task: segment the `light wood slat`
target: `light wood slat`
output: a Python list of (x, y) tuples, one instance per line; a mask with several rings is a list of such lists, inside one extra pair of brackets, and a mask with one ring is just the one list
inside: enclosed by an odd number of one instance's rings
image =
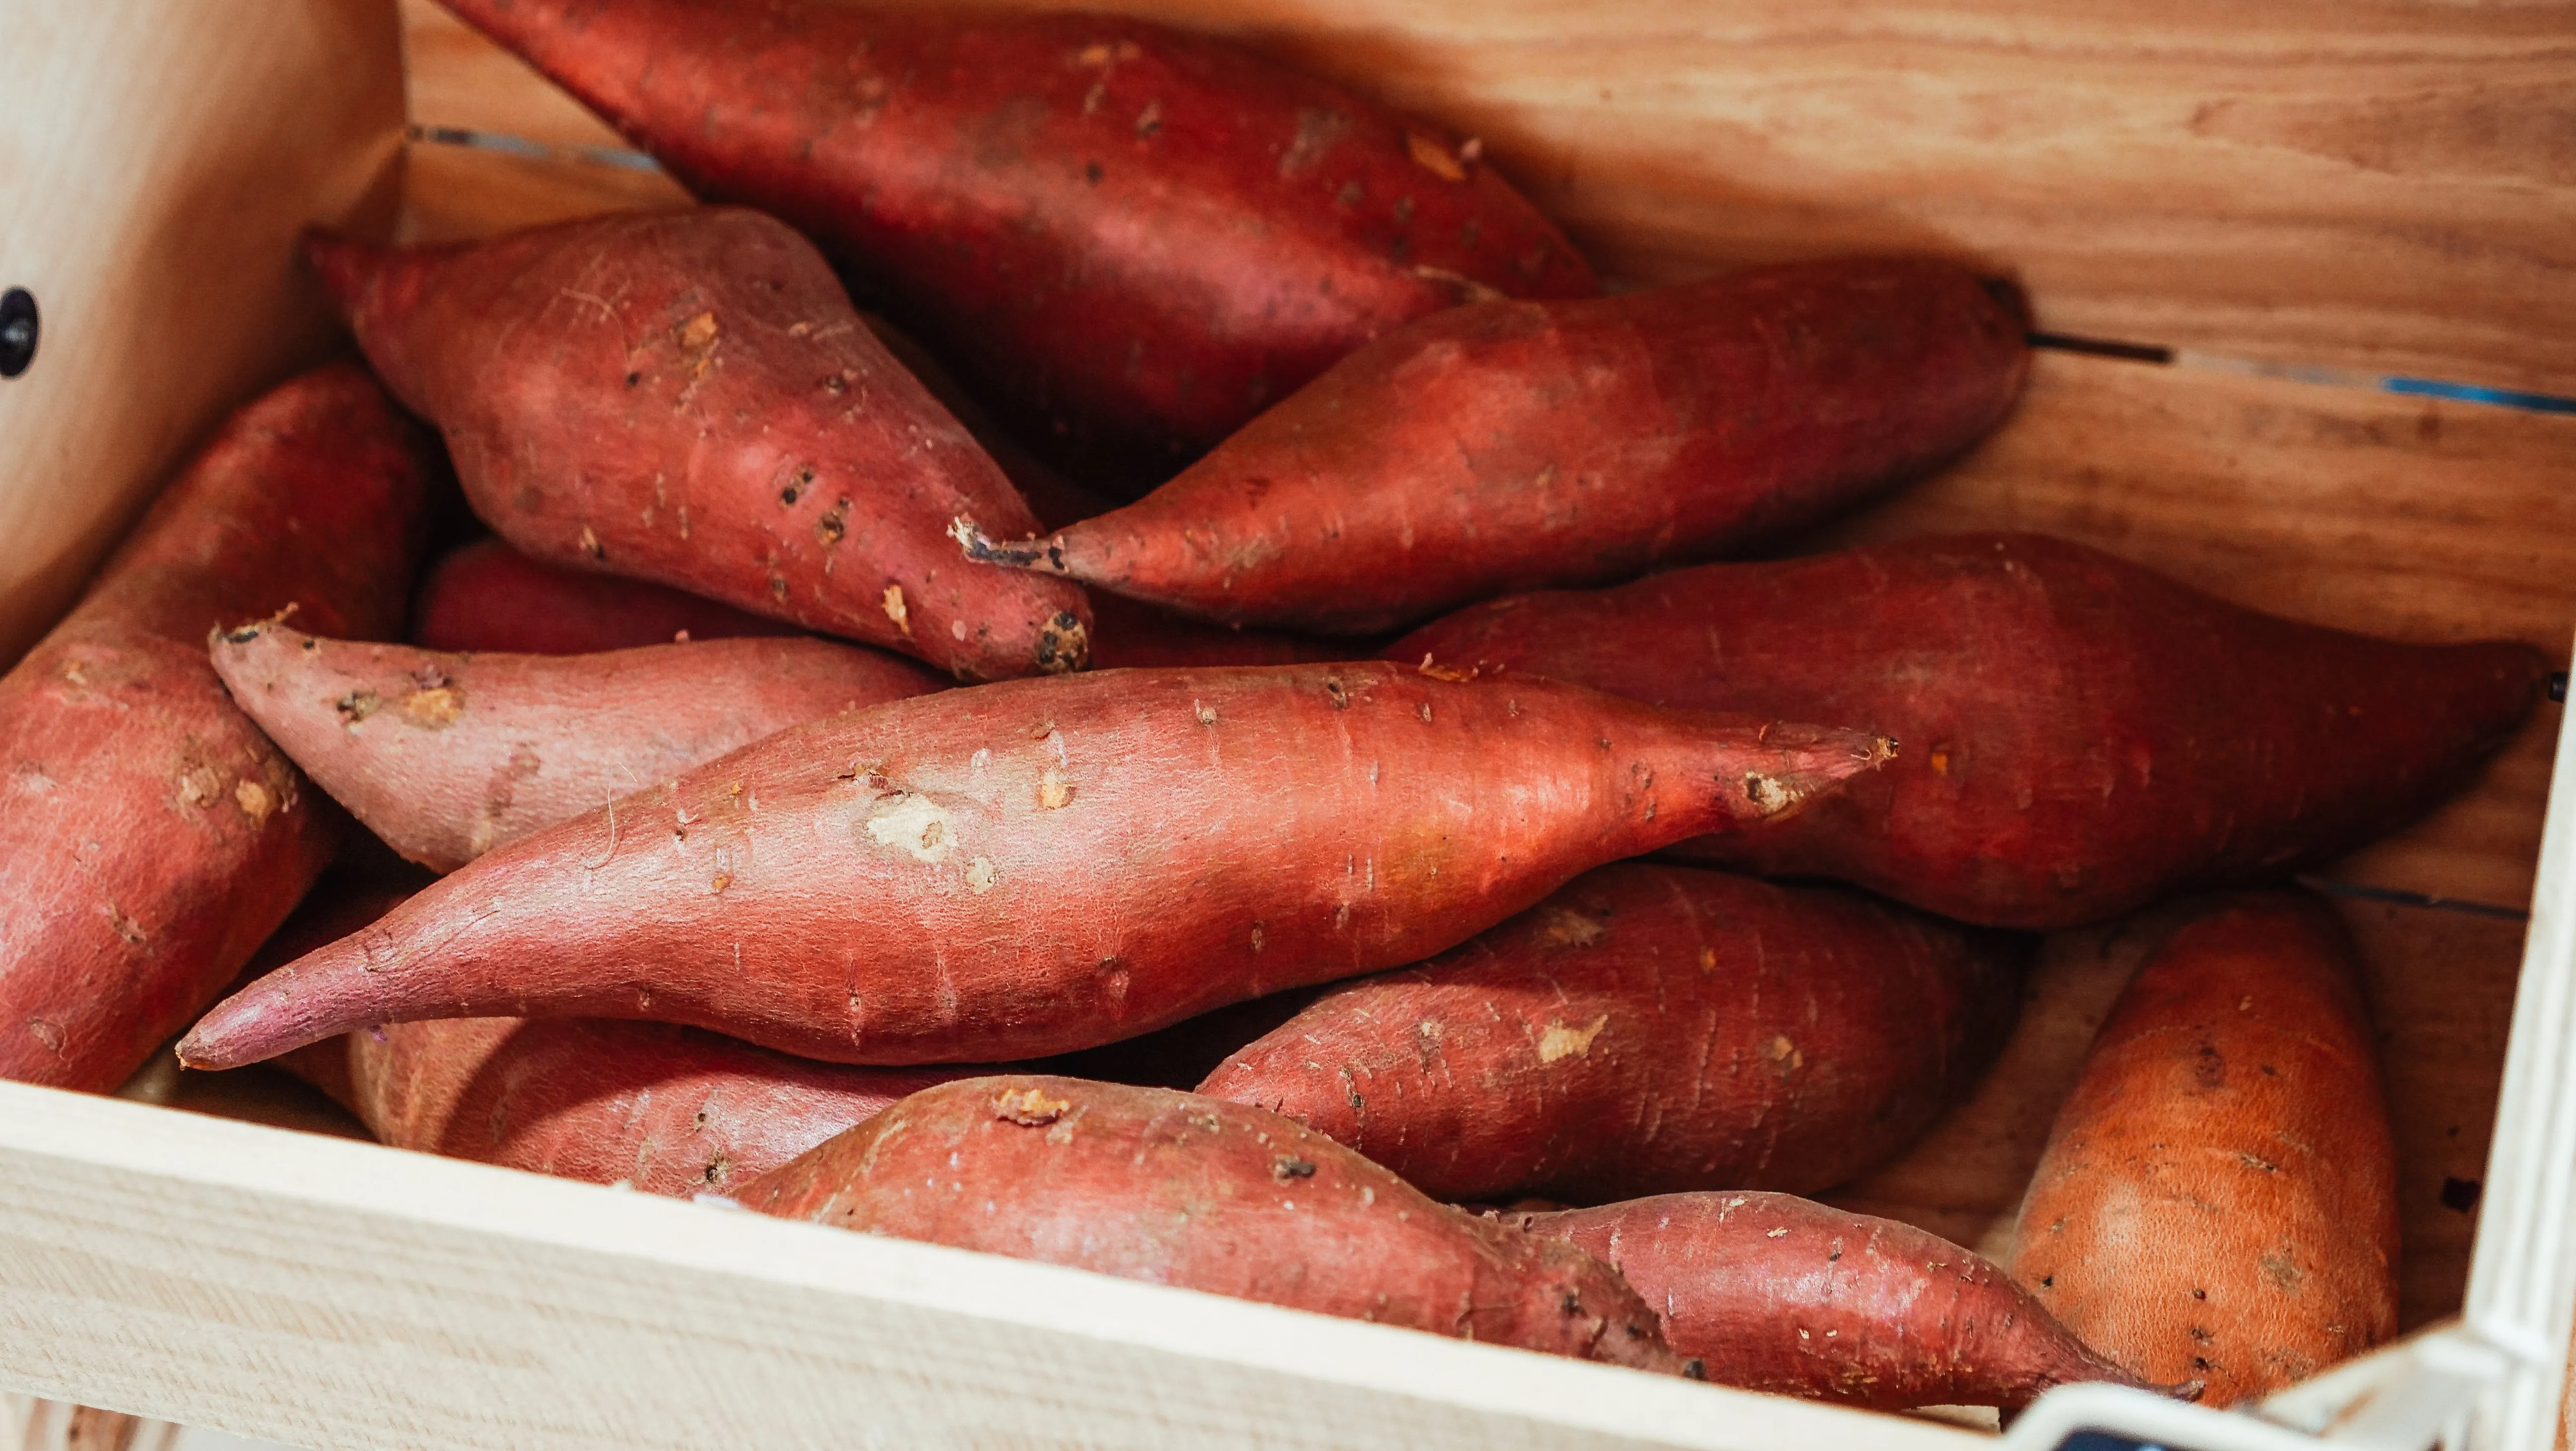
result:
[(522, 1451), (703, 1451), (704, 1447), (1261, 1448), (1314, 1451), (1855, 1445), (1922, 1451), (1968, 1445), (1963, 1432), (992, 1257), (940, 1249), (97, 1098), (0, 1084), (0, 1386), (316, 1447), (427, 1446)]
[[(1224, 32), (1486, 140), (1490, 152), (1611, 273), (1651, 280), (1691, 277), (1722, 263), (1864, 248), (1935, 248), (2011, 265), (2030, 283), (2049, 327), (2252, 356), (2576, 393), (2576, 4), (2412, 0), (2174, 0), (1909, 0), (1870, 4), (1780, 0), (1489, 0), (1393, 5), (1382, 0), (1120, 0), (1104, 7)], [(413, 39), (414, 119), (583, 144), (616, 143), (604, 126), (422, 0), (404, 0)]]
[[(2503, 636), (2534, 642), (2563, 665), (2576, 634), (2576, 419), (2490, 407), (2043, 352), (2019, 412), (1961, 465), (1820, 536), (1819, 545), (1971, 529), (2030, 529), (2089, 542), (2239, 602), (2299, 619), (2427, 642)], [(2528, 903), (2560, 707), (2545, 704), (2473, 788), (2420, 824), (2326, 871), (2341, 880), (2518, 908)]]
[(226, 0), (87, 0), (9, 5), (0, 64), (0, 285), (29, 287), (44, 315), (33, 368), (0, 389), (0, 663), (12, 662), (64, 609), (112, 543), (211, 419), (326, 345), (333, 332), (290, 243), (309, 220), (391, 220), (401, 121), (396, 19), (380, 0), (278, 0), (249, 7)]
[(609, 211), (656, 209), (689, 205), (688, 195), (665, 175), (607, 166), (522, 157), (487, 149), (441, 144), (415, 144), (407, 147), (401, 237), (405, 242), (428, 243), (473, 240), (520, 227), (540, 225)]
[[(2459, 1311), (2476, 1217), (2443, 1203), (2445, 1181), (2478, 1184), (2484, 1172), (2523, 942), (2522, 924), (2416, 907), (2345, 901), (2340, 907), (2363, 953), (2399, 1164), (2401, 1325), (2410, 1329)], [(1835, 1203), (1915, 1223), (2000, 1260), (2011, 1252), (2013, 1217), (2061, 1102), (2074, 1083), (2094, 1033), (2138, 964), (2142, 943), (2112, 927), (2053, 936), (2028, 986), (2025, 1010), (1999, 1064), (1973, 1097), (1903, 1157), (1832, 1196)]]

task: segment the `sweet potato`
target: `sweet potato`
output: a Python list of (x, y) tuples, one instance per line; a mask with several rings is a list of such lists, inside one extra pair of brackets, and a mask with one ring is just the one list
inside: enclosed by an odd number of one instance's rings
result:
[(1676, 1373), (1686, 1366), (1663, 1345), (1652, 1310), (1605, 1264), (1559, 1239), (1537, 1237), (1429, 1200), (1377, 1165), (1287, 1120), (1244, 1106), (1174, 1091), (1025, 1075), (966, 1079), (923, 1091), (740, 1191), (743, 1205), (773, 1215), (1045, 1262), (1468, 1339)]
[(1660, 1314), (1664, 1339), (1678, 1353), (1702, 1361), (1708, 1380), (1720, 1384), (1889, 1411), (1931, 1405), (1987, 1405), (2016, 1410), (2057, 1384), (2101, 1380), (2142, 1387), (2144, 1383), (2086, 1345), (1993, 1263), (1929, 1232), (1895, 1221), (1842, 1211), (1785, 1193), (1677, 1193), (1564, 1213), (1503, 1213), (1502, 1222), (1540, 1236), (1563, 1238), (1611, 1264)]
[(1019, 1071), (1042, 1072), (1106, 1082), (1192, 1091), (1229, 1057), (1289, 1021), (1329, 988), (1312, 984), (1243, 1001), (1134, 1037), (1019, 1065)]
[(754, 204), (807, 231), (861, 278), (883, 279), (883, 304), (1041, 434), (1163, 462), (1213, 443), (1380, 331), (1487, 290), (1537, 298), (1591, 294), (1593, 276), (1560, 234), (1466, 144), (1224, 42), (1116, 16), (910, 13), (790, 0), (749, 8), (706, 0), (446, 0), (457, 15), (537, 66), (667, 165), (698, 197)]
[(416, 560), (428, 464), (427, 441), (356, 366), (335, 363), (296, 378), (237, 412), (166, 490), (70, 614), (0, 682), (0, 750), (8, 808), (0, 820), (0, 1077), (95, 1091), (113, 1090), (228, 983), (329, 862), (342, 819), (234, 706), (204, 655), (208, 629), (293, 607), (301, 620), (350, 636), (393, 632)]
[(2082, 545), (2038, 536), (1989, 534), (1912, 540), (1775, 563), (1714, 565), (1651, 577), (1616, 590), (1512, 597), (1467, 609), (1397, 641), (1388, 657), (1460, 672), (1482, 669), (1551, 676), (1666, 706), (1868, 721), (1906, 744), (1891, 767), (1792, 821), (1683, 849), (1692, 856), (1766, 874), (1834, 876), (1961, 920), (2042, 930), (2104, 919), (2184, 888), (2261, 880), (2336, 856), (2421, 813), (2461, 784), (2527, 714), (2545, 669), (2540, 653), (2523, 644), (2402, 645), (2244, 610)]
[(1894, 258), (1793, 264), (1611, 299), (1548, 303), (1492, 301), (1424, 318), (1352, 355), (1137, 504), (1013, 546), (978, 519), (959, 524), (970, 557), (1020, 564), (1212, 620), (1347, 633), (1393, 630), (1506, 590), (1623, 580), (1657, 564), (1701, 558), (1781, 536), (1957, 454), (2000, 421), (2018, 394), (2027, 358), (2017, 297), (1946, 261)]
[(815, 638), (731, 639), (657, 645), (578, 656), (442, 653), (406, 646), (329, 640), (265, 621), (216, 635), (210, 647), (216, 669), (237, 703), (311, 779), (407, 860), (447, 873), (498, 845), (572, 818), (805, 720), (941, 689), (944, 682), (906, 659)]
[(413, 608), (411, 643), (439, 651), (488, 651), (548, 655), (577, 655), (670, 643), (682, 636), (699, 641), (756, 636), (791, 636), (803, 633), (794, 626), (647, 581), (566, 569), (533, 561), (497, 538), (463, 545), (436, 562), (425, 574)]
[[(384, 1025), (313, 1044), (281, 1057), (278, 1064), (328, 1094), (386, 1145), (672, 1196), (724, 1191), (741, 1180), (777, 1167), (923, 1087), (988, 1069), (886, 1069), (817, 1064), (695, 1030), (638, 1022), (472, 1018)], [(326, 898), (327, 880), (262, 950), (252, 966), (276, 966), (376, 921), (412, 894), (418, 884), (363, 884)]]
[[(1347, 643), (1284, 632), (1236, 629), (1194, 620), (1143, 602), (1108, 593), (1090, 595), (1094, 619), (1091, 647), (1091, 668), (1169, 668), (1198, 666), (1315, 663), (1343, 660), (1372, 653)], [(1110, 504), (1052, 473), (1035, 475), (1021, 486), (1043, 529), (1054, 530), (1109, 511)]]
[(861, 318), (889, 353), (927, 389), (971, 435), (1001, 469), (1044, 528), (1058, 527), (1055, 521), (1089, 517), (1114, 507), (1113, 502), (1078, 484), (1029, 451), (1011, 431), (918, 342), (881, 315), (862, 312)]
[(688, 1023), (821, 1060), (882, 1063), (1009, 1061), (1115, 1041), (1248, 997), (1414, 961), (1472, 936), (1593, 865), (1790, 810), (1879, 760), (1887, 743), (1859, 732), (1654, 710), (1553, 682), (1452, 683), (1379, 662), (1354, 665), (1094, 673), (943, 692), (795, 726), (680, 779), (486, 854), (366, 932), (275, 973), (213, 1010), (181, 1047), (190, 1064), (230, 1067), (367, 1023), (474, 1015), (641, 1017)]
[(2327, 906), (2303, 893), (2273, 892), (2188, 901), (2140, 925), (2161, 936), (2099, 1030), (2019, 1209), (2010, 1270), (2045, 1306), (2092, 1345), (2155, 1380), (2202, 1382), (2204, 1402), (2221, 1407), (2287, 1386), (2386, 1340), (2396, 1332), (2398, 1231), (2395, 1153), (2351, 940)]
[(1091, 659), (1093, 668), (1175, 668), (1326, 663), (1369, 654), (1365, 647), (1290, 632), (1233, 628), (1196, 621), (1145, 603), (1100, 593), (1091, 599), (1095, 622)]
[(1527, 912), (1420, 966), (1343, 984), (1215, 1069), (1198, 1091), (1280, 1112), (1385, 1165), (1436, 1198), (1492, 1200), (1531, 1193), (1580, 1203), (1696, 1188), (1819, 1190), (1841, 1182), (1908, 1143), (1971, 1087), (1999, 1050), (2016, 1014), (2021, 943), (1961, 929), (1839, 889), (1792, 889), (1688, 867), (1624, 863), (1585, 873)]
[(1006, 677), (1082, 666), (1086, 611), (1079, 591), (961, 562), (943, 534), (956, 513), (987, 507), (1034, 525), (1034, 518), (989, 457), (860, 322), (822, 258), (787, 226), (751, 211), (704, 209), (601, 217), (523, 231), (471, 246), (393, 250), (316, 235), (307, 248), (363, 348), (397, 396), (441, 428), (474, 512), (516, 547), (538, 560), (656, 580), (772, 617), (916, 654), (964, 678)]
[(676, 1196), (723, 1191), (786, 1162), (870, 1118), (907, 1094), (984, 1068), (872, 1068), (811, 1062), (694, 1029), (658, 1023), (580, 1019), (527, 1020), (503, 1017), (420, 1021), (360, 1030), (300, 1052), (339, 1052), (350, 1095), (342, 1101), (382, 1142), (399, 1147), (594, 1183), (625, 1183), (644, 1192)]

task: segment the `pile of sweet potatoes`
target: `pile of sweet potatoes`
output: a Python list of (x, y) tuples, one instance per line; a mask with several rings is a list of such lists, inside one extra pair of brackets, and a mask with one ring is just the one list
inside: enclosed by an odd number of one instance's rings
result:
[[(393, 1145), (1616, 1364), (1878, 1409), (2026, 1401), (2088, 1378), (2225, 1403), (2266, 1394), (2394, 1333), (2395, 1166), (2356, 951), (2329, 909), (2284, 881), (2417, 817), (2462, 786), (2532, 709), (2546, 665), (2526, 644), (2390, 642), (2256, 613), (2075, 542), (1984, 534), (1799, 554), (1798, 532), (1942, 466), (2008, 417), (2029, 364), (2020, 289), (1936, 257), (1828, 258), (1603, 299), (1587, 264), (1478, 146), (1219, 40), (1137, 21), (686, 0), (447, 0), (462, 17), (539, 64), (718, 205), (584, 220), (431, 250), (315, 235), (305, 249), (363, 353), (252, 401), (178, 478), (73, 614), (0, 684), (11, 809), (0, 829), (0, 1074), (104, 1091), (167, 1040), (197, 1070), (282, 1060)], [(1810, 1202), (1907, 1149), (1974, 1091), (2013, 1032), (2034, 934), (2127, 916), (2149, 952), (2067, 1097), (2001, 1265), (1912, 1226)], [(438, 439), (482, 527), (414, 579)], [(281, 929), (343, 838), (441, 876), (354, 853)]]

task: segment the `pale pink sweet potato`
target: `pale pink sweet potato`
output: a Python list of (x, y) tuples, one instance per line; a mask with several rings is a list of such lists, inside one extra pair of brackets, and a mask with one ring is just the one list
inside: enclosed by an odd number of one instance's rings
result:
[(562, 568), (532, 560), (498, 539), (484, 539), (449, 552), (426, 571), (413, 607), (411, 643), (439, 651), (489, 651), (550, 655), (575, 655), (670, 643), (681, 637), (701, 641), (752, 636), (794, 636), (798, 627), (647, 581)]
[(1215, 1069), (1198, 1091), (1280, 1112), (1387, 1166), (1436, 1198), (1491, 1201), (1529, 1194), (1583, 1203), (1694, 1188), (1818, 1190), (1840, 1183), (1908, 1144), (1973, 1086), (2000, 1048), (2017, 1012), (2022, 942), (1963, 929), (1841, 889), (1787, 888), (1702, 869), (1625, 862), (1585, 873), (1525, 913), (1422, 965), (1342, 984)]
[(1500, 1221), (1534, 1234), (1565, 1239), (1613, 1265), (1660, 1315), (1665, 1339), (1677, 1353), (1699, 1360), (1712, 1383), (1886, 1410), (1932, 1405), (1987, 1405), (2016, 1410), (2054, 1386), (2082, 1381), (2143, 1382), (2085, 1344), (1993, 1263), (1938, 1236), (1896, 1221), (1838, 1210), (1785, 1193), (1678, 1193), (1561, 1213), (1503, 1213)]
[(606, 1016), (682, 1021), (818, 1059), (882, 1063), (1006, 1061), (1117, 1041), (1238, 1000), (1414, 961), (1470, 937), (1596, 864), (1789, 811), (1880, 761), (1887, 742), (1860, 732), (1656, 711), (1550, 681), (1456, 684), (1378, 662), (1352, 665), (1094, 673), (943, 692), (795, 726), (663, 786), (488, 853), (360, 935), (274, 973), (211, 1012), (182, 1047), (188, 1063), (230, 1067), (365, 1024), (443, 1016)]
[(69, 615), (0, 682), (0, 952), (0, 1077), (101, 1092), (116, 1087), (223, 989), (328, 864), (343, 821), (232, 703), (204, 655), (209, 629), (290, 608), (317, 627), (356, 636), (392, 633), (417, 559), (428, 442), (356, 366), (335, 363), (294, 379), (235, 414), (166, 490)]
[(2223, 1407), (2300, 1382), (2387, 1340), (2397, 1332), (2399, 1228), (2395, 1150), (2353, 944), (2331, 909), (2303, 892), (2270, 892), (2191, 900), (2151, 914), (2137, 926), (2158, 939), (2097, 1034), (2026, 1193), (2015, 1228), (2011, 1273), (2063, 1322), (2098, 1348), (2156, 1380), (2201, 1382), (2206, 1403)]
[[(989, 1069), (893, 1069), (821, 1064), (763, 1050), (709, 1033), (662, 1024), (574, 1019), (465, 1018), (385, 1025), (318, 1042), (284, 1056), (278, 1064), (322, 1090), (390, 1146), (673, 1196), (719, 1191), (789, 1161), (924, 1086)], [(252, 968), (275, 967), (383, 917), (419, 884), (342, 883), (336, 869), (261, 951)]]
[(925, 1090), (738, 1192), (752, 1210), (876, 1234), (965, 1248), (1497, 1344), (1676, 1373), (1694, 1371), (1662, 1344), (1654, 1313), (1607, 1265), (1558, 1238), (1534, 1236), (1428, 1199), (1382, 1168), (1291, 1122), (1251, 1108), (1186, 1093), (1044, 1075), (966, 1079)]
[(217, 634), (209, 649), (235, 702), (326, 792), (404, 857), (440, 873), (453, 870), (498, 845), (577, 816), (805, 720), (939, 689), (946, 683), (910, 661), (859, 647), (806, 637), (710, 640), (570, 656), (431, 652), (408, 646), (325, 639), (266, 622)]
[(777, 221), (746, 210), (703, 209), (601, 217), (523, 231), (471, 246), (392, 250), (316, 235), (307, 248), (363, 349), (398, 397), (441, 428), (475, 514), (533, 559), (656, 580), (751, 611), (917, 655), (963, 678), (993, 678), (1081, 668), (1086, 611), (1079, 591), (961, 562), (943, 534), (956, 514), (984, 507), (1035, 524), (998, 466), (866, 329), (813, 247)]
[(528, 59), (662, 161), (699, 197), (755, 205), (807, 231), (864, 281), (882, 279), (883, 304), (1038, 432), (1064, 444), (1096, 443), (1165, 464), (1218, 440), (1383, 329), (1487, 291), (1530, 296), (1589, 295), (1593, 276), (1556, 230), (1467, 144), (1226, 42), (1106, 14), (1011, 15), (875, 8), (791, 0), (749, 8), (716, 0), (446, 0), (458, 16)]
[(1481, 303), (1420, 320), (1353, 354), (1140, 502), (1017, 545), (979, 519), (958, 529), (970, 557), (1014, 562), (1214, 621), (1345, 633), (1389, 631), (1506, 590), (1606, 582), (1775, 539), (1951, 458), (1997, 424), (2017, 397), (2027, 360), (2018, 296), (1950, 262), (1895, 258), (1799, 263), (1598, 301)]
[(2517, 642), (2411, 645), (2307, 625), (2237, 607), (2090, 548), (2041, 536), (1989, 534), (1911, 540), (1780, 562), (1702, 566), (1594, 593), (1537, 593), (1474, 606), (1404, 637), (1385, 654), (1438, 669), (1555, 677), (1665, 706), (1866, 721), (1905, 743), (1892, 766), (1796, 819), (1684, 848), (1691, 856), (1766, 874), (1833, 876), (1962, 920), (2043, 930), (2103, 919), (2183, 888), (2276, 877), (2341, 854), (2416, 816), (2459, 787), (2530, 711), (2546, 666), (2538, 651)]

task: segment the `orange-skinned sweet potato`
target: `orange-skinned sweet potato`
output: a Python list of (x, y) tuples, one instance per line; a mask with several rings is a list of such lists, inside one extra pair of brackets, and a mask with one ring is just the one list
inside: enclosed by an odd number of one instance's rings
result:
[(699, 641), (753, 636), (794, 636), (798, 627), (647, 581), (561, 568), (532, 560), (498, 539), (484, 539), (449, 552), (426, 571), (414, 604), (410, 642), (431, 650), (576, 655), (670, 643), (682, 636)]
[(476, 515), (537, 560), (646, 578), (780, 619), (917, 655), (963, 678), (993, 678), (1081, 668), (1087, 611), (1079, 591), (961, 562), (943, 535), (956, 513), (985, 507), (1035, 523), (996, 464), (863, 325), (821, 257), (788, 227), (755, 212), (702, 209), (582, 219), (463, 246), (393, 250), (317, 235), (307, 248), (361, 345), (396, 396), (440, 427)]
[(2057, 1318), (2100, 1350), (2155, 1380), (2201, 1382), (2204, 1402), (2220, 1407), (2270, 1393), (2386, 1341), (2396, 1332), (2398, 1229), (2395, 1151), (2352, 942), (2329, 907), (2304, 893), (2270, 892), (2190, 901), (2151, 915), (2141, 928), (2161, 935), (2097, 1034), (2032, 1179), (2016, 1223), (2011, 1271)]
[(1420, 960), (1522, 909), (1589, 866), (1791, 810), (1881, 760), (1887, 742), (1860, 732), (1658, 711), (1549, 681), (1462, 685), (1374, 661), (1354, 665), (1092, 673), (943, 692), (795, 726), (680, 779), (486, 854), (370, 929), (266, 977), (210, 1012), (181, 1047), (184, 1062), (231, 1067), (366, 1024), (446, 1015), (645, 1017), (694, 1024), (820, 1060), (885, 1063), (1011, 1061), (1115, 1041), (1248, 997)]
[(1191, 1094), (1046, 1075), (965, 1079), (915, 1094), (867, 1123), (738, 1191), (745, 1206), (773, 1215), (1045, 1262), (1441, 1334), (1668, 1372), (1688, 1369), (1663, 1345), (1653, 1312), (1608, 1266), (1560, 1239), (1531, 1235), (1428, 1199), (1382, 1168), (1291, 1122), (1255, 1109)]
[(1616, 590), (1532, 594), (1474, 606), (1404, 637), (1385, 654), (1440, 669), (1552, 676), (1665, 706), (1867, 721), (1905, 743), (1899, 760), (1812, 812), (1728, 840), (1689, 844), (1687, 855), (1765, 874), (1834, 876), (1961, 920), (2042, 930), (2104, 919), (2180, 889), (2271, 878), (2337, 856), (2420, 814), (2462, 784), (2529, 712), (2545, 668), (2540, 652), (2516, 642), (2413, 646), (2307, 625), (2242, 609), (2085, 546), (2029, 534), (1916, 539), (1773, 563), (1711, 565), (1647, 578)]
[(404, 857), (440, 873), (454, 870), (493, 847), (579, 815), (806, 720), (941, 689), (946, 683), (907, 659), (807, 637), (709, 640), (572, 656), (432, 652), (402, 645), (329, 640), (264, 621), (216, 635), (210, 646), (216, 669), (239, 706), (321, 788)]
[(395, 631), (419, 545), (429, 442), (355, 365), (334, 363), (294, 379), (236, 413), (166, 490), (70, 614), (0, 682), (0, 761), (5, 761), (7, 809), (0, 823), (0, 1077), (101, 1092), (114, 1088), (224, 988), (330, 861), (342, 821), (231, 701), (203, 654), (210, 628), (295, 607), (299, 619), (351, 636)]
[[(650, 1023), (573, 1019), (467, 1018), (377, 1026), (309, 1045), (277, 1061), (331, 1097), (389, 1146), (678, 1197), (720, 1191), (793, 1159), (922, 1087), (989, 1069), (892, 1069), (820, 1064), (757, 1048), (702, 1031)], [(343, 882), (336, 870), (261, 950), (251, 969), (274, 968), (379, 919), (416, 891), (416, 883)]]
[(1347, 358), (1140, 502), (1017, 545), (979, 519), (958, 528), (970, 556), (1016, 563), (1212, 620), (1343, 633), (1390, 631), (1507, 590), (1609, 582), (1779, 537), (1952, 457), (2002, 420), (2018, 393), (2027, 360), (2017, 296), (1948, 261), (1896, 257), (1792, 264), (1615, 298), (1550, 303), (1491, 301), (1420, 320)]
[(1987, 1405), (2016, 1410), (2055, 1385), (2100, 1380), (2136, 1386), (2144, 1383), (2083, 1343), (1996, 1265), (1938, 1236), (1899, 1222), (1838, 1210), (1785, 1193), (1678, 1193), (1561, 1213), (1504, 1213), (1501, 1221), (1537, 1235), (1563, 1238), (1609, 1263), (1660, 1313), (1665, 1340), (1677, 1353), (1699, 1360), (1712, 1383), (1886, 1410), (1933, 1405)]
[(1383, 329), (1488, 290), (1537, 297), (1590, 294), (1592, 274), (1559, 233), (1468, 146), (1226, 42), (1110, 15), (975, 15), (793, 2), (749, 8), (706, 0), (446, 0), (458, 16), (530, 60), (663, 162), (699, 197), (753, 204), (805, 230), (865, 280), (884, 279), (884, 305), (1041, 434), (1165, 462), (1215, 442)]
[(1198, 1091), (1282, 1113), (1372, 1158), (1439, 1199), (1492, 1201), (1530, 1194), (1583, 1203), (1700, 1188), (1820, 1190), (1842, 1182), (1909, 1143), (1972, 1087), (2000, 1049), (2018, 1008), (2021, 943), (1962, 929), (1837, 888), (1792, 889), (1696, 868), (1623, 863), (1585, 873), (1525, 913), (1422, 965), (1343, 984), (1216, 1068)]

